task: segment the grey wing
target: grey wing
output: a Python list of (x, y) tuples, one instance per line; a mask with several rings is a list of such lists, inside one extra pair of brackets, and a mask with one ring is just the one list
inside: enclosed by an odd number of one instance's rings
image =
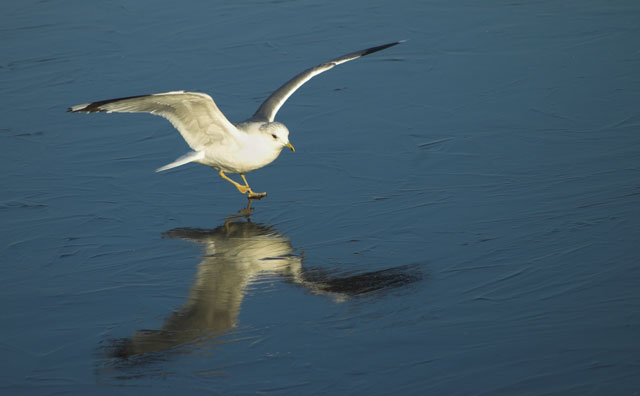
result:
[(127, 112), (131, 113), (142, 112), (161, 116), (169, 120), (172, 124), (181, 134), (189, 146), (196, 151), (202, 150), (206, 145), (222, 141), (239, 133), (234, 125), (230, 123), (218, 108), (210, 96), (202, 93), (179, 91), (107, 100), (70, 107), (67, 111), (72, 112), (85, 112), (89, 113), (96, 112)]
[(338, 65), (385, 49), (396, 45), (404, 41), (399, 41), (350, 53), (308, 69), (297, 75), (279, 88), (263, 102), (251, 119), (255, 121), (266, 121), (273, 122), (278, 111), (287, 99), (301, 86), (313, 77)]

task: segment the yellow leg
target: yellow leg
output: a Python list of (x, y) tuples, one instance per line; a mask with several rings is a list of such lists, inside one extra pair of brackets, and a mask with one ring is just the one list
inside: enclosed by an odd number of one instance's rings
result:
[(247, 186), (243, 186), (233, 180), (227, 176), (225, 175), (223, 171), (219, 171), (219, 175), (224, 179), (228, 181), (234, 185), (242, 194), (244, 194), (251, 191), (251, 190), (247, 184)]
[(248, 183), (243, 173), (240, 174), (240, 175), (243, 180), (245, 184), (245, 186), (249, 187)]
[(240, 173), (240, 175), (244, 182), (246, 187), (249, 188), (249, 192), (248, 197), (250, 199), (260, 199), (266, 196), (267, 195), (266, 192), (258, 193), (254, 193), (250, 188), (246, 179), (244, 175), (244, 173)]
[(250, 199), (260, 199), (266, 196), (266, 193), (254, 193), (249, 186), (244, 174), (240, 174), (245, 184), (244, 186), (236, 182), (230, 178), (226, 175), (225, 175), (223, 171), (219, 171), (219, 175), (224, 179), (228, 181), (234, 185), (238, 190), (240, 192), (243, 194), (248, 193), (247, 197)]

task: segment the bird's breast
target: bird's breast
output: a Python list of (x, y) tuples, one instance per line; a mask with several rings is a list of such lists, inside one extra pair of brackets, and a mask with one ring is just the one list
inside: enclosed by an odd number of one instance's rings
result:
[(248, 145), (235, 150), (212, 149), (207, 151), (201, 163), (229, 173), (246, 173), (263, 167), (274, 161), (279, 155), (282, 150), (270, 150), (254, 145)]

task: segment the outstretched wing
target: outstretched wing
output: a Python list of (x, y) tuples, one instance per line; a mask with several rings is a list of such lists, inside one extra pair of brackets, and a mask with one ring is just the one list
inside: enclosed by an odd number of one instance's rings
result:
[(385, 49), (397, 45), (403, 41), (399, 41), (350, 53), (308, 69), (297, 75), (282, 86), (266, 99), (258, 109), (251, 119), (255, 121), (266, 121), (273, 122), (276, 114), (287, 99), (301, 86), (313, 77), (338, 65)]
[(200, 151), (207, 145), (225, 140), (239, 133), (234, 125), (230, 123), (218, 108), (210, 96), (202, 93), (179, 91), (107, 100), (74, 106), (66, 111), (71, 112), (85, 112), (89, 113), (96, 112), (127, 112), (131, 113), (142, 112), (161, 116), (169, 120), (176, 129), (180, 132), (184, 139), (193, 150)]

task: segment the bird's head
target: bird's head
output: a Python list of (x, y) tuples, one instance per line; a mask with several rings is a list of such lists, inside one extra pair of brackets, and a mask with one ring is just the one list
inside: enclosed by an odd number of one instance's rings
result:
[(285, 125), (281, 123), (277, 122), (270, 122), (263, 124), (260, 128), (260, 130), (268, 141), (280, 148), (286, 147), (295, 152), (293, 145), (289, 141), (289, 131)]

